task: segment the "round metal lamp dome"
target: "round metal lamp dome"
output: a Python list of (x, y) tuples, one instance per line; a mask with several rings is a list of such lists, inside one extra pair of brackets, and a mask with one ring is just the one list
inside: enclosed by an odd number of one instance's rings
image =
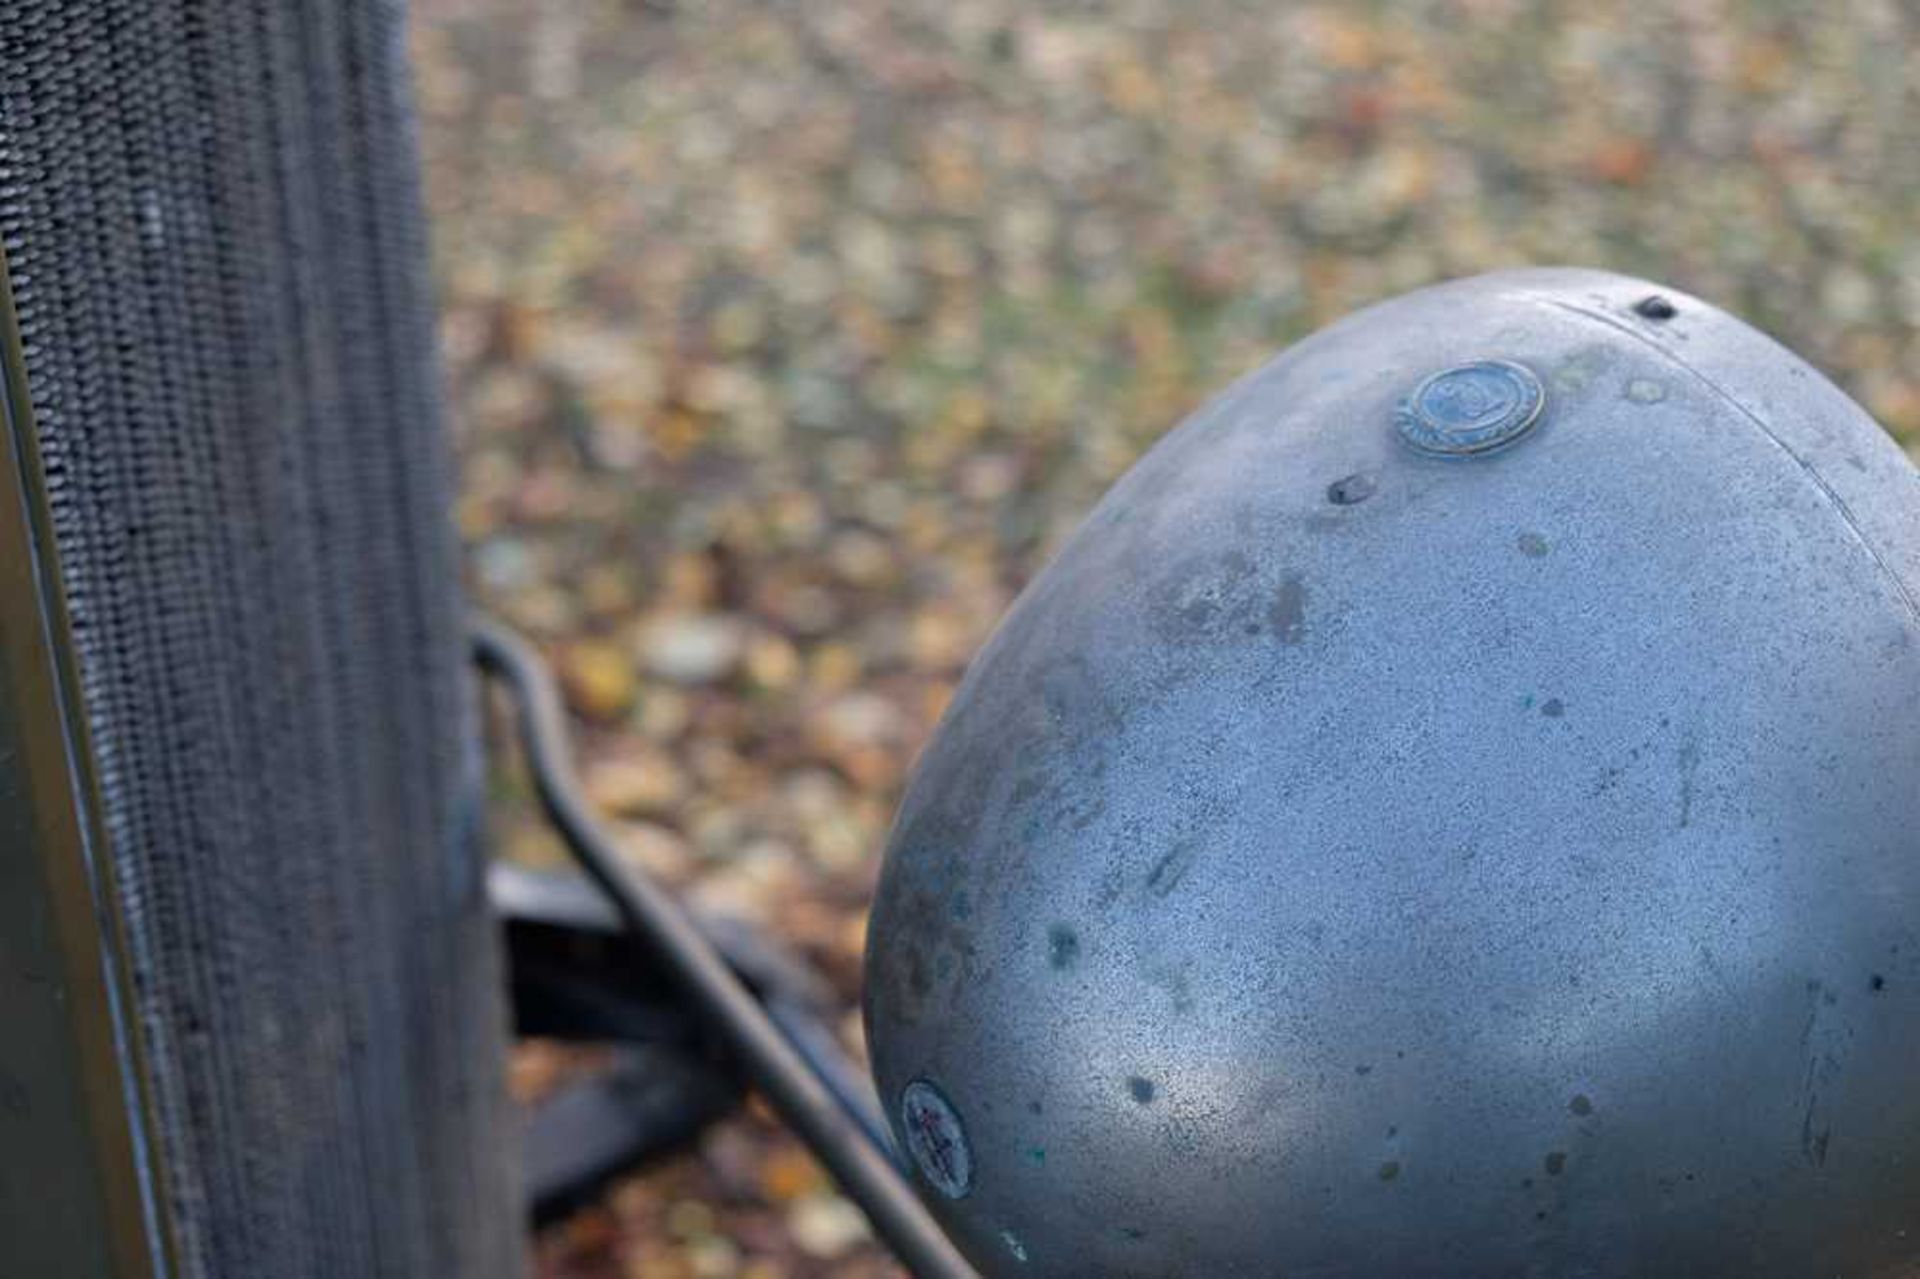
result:
[(924, 1196), (975, 1264), (989, 1274), (1137, 1276), (1897, 1275), (1920, 1256), (1920, 477), (1859, 407), (1790, 352), (1703, 302), (1638, 280), (1558, 269), (1498, 274), (1427, 289), (1356, 314), (1299, 344), (1201, 410), (1129, 472), (1019, 602), (974, 665), (916, 772), (892, 836), (871, 927), (866, 1011), (877, 1083)]

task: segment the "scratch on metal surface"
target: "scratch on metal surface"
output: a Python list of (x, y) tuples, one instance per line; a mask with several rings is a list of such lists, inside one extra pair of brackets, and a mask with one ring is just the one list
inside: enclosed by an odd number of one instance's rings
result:
[(1691, 823), (1694, 807), (1700, 756), (1700, 751), (1697, 741), (1690, 737), (1682, 745), (1679, 752), (1678, 764), (1680, 783), (1680, 805), (1679, 826), (1686, 829)]
[(1555, 298), (1528, 294), (1529, 299), (1538, 304), (1565, 311), (1613, 329), (1656, 351), (1680, 369), (1689, 374), (1744, 417), (1784, 454), (1796, 464), (1834, 508), (1857, 542), (1891, 584), (1916, 625), (1920, 625), (1920, 602), (1864, 532), (1847, 503), (1814, 466), (1798, 453), (1756, 413), (1713, 378), (1684, 359), (1677, 353), (1605, 312)]

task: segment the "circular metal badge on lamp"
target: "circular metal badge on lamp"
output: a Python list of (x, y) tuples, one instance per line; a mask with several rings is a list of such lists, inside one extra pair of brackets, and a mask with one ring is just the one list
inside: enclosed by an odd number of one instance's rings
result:
[(1491, 451), (1513, 443), (1528, 431), (1539, 418), (1546, 396), (1536, 376), (1525, 366), (1510, 360), (1486, 359), (1447, 368), (1424, 380), (1397, 413), (1396, 420), (1403, 437), (1417, 448), (1441, 455), (1466, 455)]

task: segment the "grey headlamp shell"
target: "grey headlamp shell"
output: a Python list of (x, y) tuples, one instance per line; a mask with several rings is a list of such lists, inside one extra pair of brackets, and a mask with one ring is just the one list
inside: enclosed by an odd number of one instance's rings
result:
[[(986, 1273), (1101, 1276), (1780, 1275), (1881, 1273), (1920, 1254), (1920, 480), (1898, 448), (1840, 391), (1770, 339), (1684, 293), (1604, 273), (1555, 269), (1497, 274), (1430, 288), (1361, 312), (1302, 342), (1198, 412), (1126, 475), (1018, 603), (971, 670), (913, 780), (892, 837), (871, 926), (866, 1010), (877, 1082), (898, 1127), (916, 1113), (948, 1144), (944, 1175), (903, 1130), (931, 1207)], [(965, 1194), (950, 1190), (954, 1148), (965, 1150)]]

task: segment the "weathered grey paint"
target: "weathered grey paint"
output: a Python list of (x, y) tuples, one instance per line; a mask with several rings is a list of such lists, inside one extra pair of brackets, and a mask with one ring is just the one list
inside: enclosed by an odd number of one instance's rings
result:
[[(1360, 313), (1304, 341), (1200, 411), (1128, 474), (1027, 592), (975, 664), (915, 775), (893, 835), (870, 935), (867, 1008), (877, 1079), (898, 1123), (903, 1090), (924, 1079), (951, 1105), (967, 1149), (967, 1193), (926, 1197), (978, 1265), (992, 1274), (1421, 1276), (1882, 1274), (1920, 1255), (1920, 481), (1895, 445), (1839, 390), (1774, 342), (1696, 299), (1640, 281), (1584, 271), (1521, 271), (1433, 287)], [(1539, 420), (1496, 452), (1449, 458), (1411, 448), (1395, 425), (1408, 396), (1438, 371), (1484, 359), (1522, 364), (1545, 389)]]

